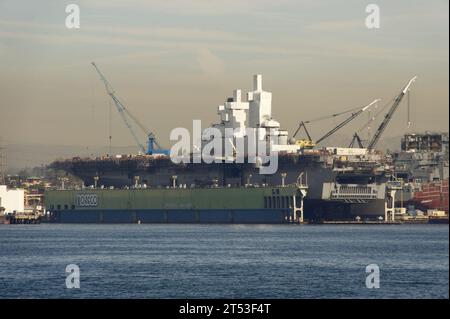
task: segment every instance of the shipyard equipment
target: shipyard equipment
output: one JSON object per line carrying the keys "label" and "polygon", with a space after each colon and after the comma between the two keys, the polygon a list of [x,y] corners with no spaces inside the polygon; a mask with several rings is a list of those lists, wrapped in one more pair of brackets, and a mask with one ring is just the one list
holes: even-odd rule
{"label": "shipyard equipment", "polygon": [[[168,155],[170,150],[163,149],[160,144],[156,140],[154,134],[143,125],[124,105],[120,100],[105,77],[93,61],[92,64],[96,70],[104,84],[107,93],[113,101],[117,109],[120,116],[132,135],[134,140],[138,147],[140,152],[150,155],[155,154],[161,154]],[[147,144],[147,151],[144,146],[140,141],[138,136],[132,124],[133,121],[146,135],[148,143]]]}
{"label": "shipyard equipment", "polygon": [[417,76],[414,76],[407,84],[404,88],[395,99],[393,104],[380,125],[377,130],[367,147],[370,150],[374,149],[380,138],[393,116],[393,115],[401,102],[405,94],[409,91],[410,87],[415,80],[416,80]]}
{"label": "shipyard equipment", "polygon": [[303,222],[303,199],[306,195],[308,186],[304,184],[295,185],[259,187],[193,188],[181,188],[113,189],[58,190],[46,190],[46,204],[49,212],[48,221],[59,223],[196,223],[274,224]]}
{"label": "shipyard equipment", "polygon": [[[165,156],[124,156],[92,158],[76,158],[55,162],[50,166],[54,169],[61,169],[82,179],[86,187],[76,193],[65,191],[46,197],[46,204],[55,215],[56,221],[67,222],[69,217],[78,222],[108,222],[123,218],[129,221],[154,222],[207,222],[243,222],[250,221],[269,222],[290,220],[283,217],[296,216],[301,219],[301,211],[294,205],[302,202],[302,182],[297,179],[299,172],[304,172],[304,177],[308,176],[307,193],[304,197],[304,218],[309,221],[334,220],[352,220],[356,217],[378,219],[384,212],[386,180],[392,175],[386,160],[378,153],[369,154],[366,149],[331,148],[307,150],[298,153],[299,145],[288,144],[287,138],[288,134],[272,116],[272,93],[262,89],[262,75],[254,75],[253,91],[247,92],[247,99],[243,101],[241,90],[233,90],[233,96],[218,106],[219,121],[212,126],[222,132],[226,129],[233,129],[233,135],[222,139],[221,145],[233,150],[233,154],[213,154],[216,160],[211,163],[204,161],[185,163],[177,163]],[[261,170],[261,161],[249,159],[249,146],[236,157],[242,156],[245,161],[229,160],[236,158],[235,149],[239,150],[238,142],[242,141],[243,133],[249,128],[270,134],[269,145],[279,153],[272,161],[278,165],[274,173],[266,173]],[[358,107],[340,112],[331,116],[354,117],[362,108]],[[193,146],[201,151],[205,144]],[[75,201],[74,195],[79,198],[79,202]],[[301,198],[293,197],[294,193]]]}
{"label": "shipyard equipment", "polygon": [[349,146],[349,148],[354,148],[356,144],[358,148],[364,148],[362,141],[360,137],[357,133],[354,133],[352,140]]}
{"label": "shipyard equipment", "polygon": [[[299,124],[299,125],[293,136],[294,141],[296,145],[298,145],[302,148],[312,148],[316,145],[315,144],[312,140],[310,135],[306,127],[305,122],[301,121]],[[295,138],[299,132],[303,127],[304,132],[306,133],[307,139],[301,139],[295,140]]]}
{"label": "shipyard equipment", "polygon": [[[305,121],[301,121],[298,127],[293,136],[294,142],[302,148],[313,148],[313,147],[332,135],[347,124],[373,105],[380,101],[380,99],[373,100],[374,101],[362,108],[353,109],[346,111],[330,115],[331,116],[324,116],[313,120]],[[306,127],[306,123],[309,123],[330,118],[333,118],[350,112],[352,112],[350,116],[329,131],[315,142],[314,143]],[[307,139],[303,139],[295,140],[295,138],[301,129],[302,129],[302,127],[307,136]]]}
{"label": "shipyard equipment", "polygon": [[316,141],[316,144],[320,144],[319,143],[327,138],[343,127],[362,113],[374,104],[375,104],[381,100],[377,99],[372,102],[359,110],[358,111],[353,113],[347,118],[343,121]]}

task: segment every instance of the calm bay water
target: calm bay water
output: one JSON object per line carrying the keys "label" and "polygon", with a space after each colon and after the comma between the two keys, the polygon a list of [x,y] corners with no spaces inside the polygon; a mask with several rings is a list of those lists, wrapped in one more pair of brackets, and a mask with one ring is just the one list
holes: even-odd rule
{"label": "calm bay water", "polygon": [[[449,225],[321,226],[275,225],[72,225],[43,224],[39,225],[0,225],[0,298],[449,298]],[[81,288],[67,290],[65,268],[69,263],[80,266]],[[380,269],[380,289],[366,289],[365,266],[376,263]]]}

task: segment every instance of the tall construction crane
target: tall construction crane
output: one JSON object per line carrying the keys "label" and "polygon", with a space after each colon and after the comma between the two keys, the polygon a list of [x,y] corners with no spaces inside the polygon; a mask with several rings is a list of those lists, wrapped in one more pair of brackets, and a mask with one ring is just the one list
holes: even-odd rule
{"label": "tall construction crane", "polygon": [[405,94],[409,91],[410,87],[412,84],[417,78],[417,76],[414,76],[414,77],[410,79],[406,86],[404,88],[395,99],[393,104],[375,133],[373,137],[369,143],[367,147],[370,150],[374,149],[375,146],[378,142],[382,134],[386,128],[391,119],[392,119],[393,115],[401,102]]}
{"label": "tall construction crane", "polygon": [[[104,84],[107,93],[113,101],[123,121],[129,130],[138,147],[140,152],[151,155],[152,154],[163,154],[168,155],[170,150],[163,149],[160,144],[156,140],[154,134],[150,131],[132,114],[128,110],[123,104],[117,96],[109,83],[97,66],[94,61],[91,63],[99,75]],[[130,121],[130,119],[146,134],[148,139],[147,150],[145,149],[144,145],[140,142],[139,138]]]}
{"label": "tall construction crane", "polygon": [[377,99],[372,102],[359,110],[358,111],[353,113],[346,119],[340,123],[316,141],[316,145],[317,144],[324,140],[346,125],[347,124],[366,110],[374,104],[380,101],[380,99]]}

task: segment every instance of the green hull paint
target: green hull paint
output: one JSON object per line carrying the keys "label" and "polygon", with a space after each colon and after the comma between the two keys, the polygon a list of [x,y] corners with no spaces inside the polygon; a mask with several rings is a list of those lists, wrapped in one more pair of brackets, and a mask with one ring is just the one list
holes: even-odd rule
{"label": "green hull paint", "polygon": [[118,209],[122,210],[143,209],[237,209],[261,209],[273,207],[280,208],[289,208],[288,197],[300,195],[297,187],[293,186],[285,187],[237,188],[179,189],[95,189],[73,190],[52,190],[46,192],[46,204],[47,210],[66,210],[75,209],[79,210],[104,209]]}

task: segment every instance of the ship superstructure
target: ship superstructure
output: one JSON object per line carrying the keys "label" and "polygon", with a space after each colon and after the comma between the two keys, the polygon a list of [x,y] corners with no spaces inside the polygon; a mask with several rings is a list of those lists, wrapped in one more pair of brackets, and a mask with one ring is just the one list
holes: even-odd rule
{"label": "ship superstructure", "polygon": [[[224,138],[223,145],[224,149],[227,143],[231,143],[233,147],[237,144],[237,138],[246,138],[248,128],[258,129],[256,139],[259,140],[263,136],[270,137],[270,147],[274,150],[280,152],[296,152],[301,148],[297,145],[292,145],[288,144],[288,131],[281,128],[280,123],[272,117],[272,93],[263,90],[262,85],[262,75],[254,75],[253,82],[253,91],[248,91],[246,101],[243,101],[241,90],[237,89],[233,91],[233,96],[228,98],[226,102],[218,107],[218,114],[221,122],[212,125],[219,130]],[[233,136],[228,137],[226,133],[226,128],[234,131]],[[247,148],[245,154],[240,154],[246,156],[248,151]],[[208,142],[207,139],[202,142]]]}
{"label": "ship superstructure", "polygon": [[392,156],[395,168],[395,176],[404,183],[403,191],[397,195],[397,201],[405,202],[423,210],[434,209],[442,210],[448,212],[449,208],[448,192],[449,172],[449,144],[448,133],[426,132],[424,133],[409,133],[404,135],[401,142],[401,151],[393,153]]}
{"label": "ship superstructure", "polygon": [[422,134],[410,133],[403,136],[401,143],[401,151],[393,154],[393,159],[395,163],[395,169],[397,177],[401,178],[407,181],[424,183],[436,180],[444,180],[449,178],[449,146],[448,133],[435,133],[427,132]]}

